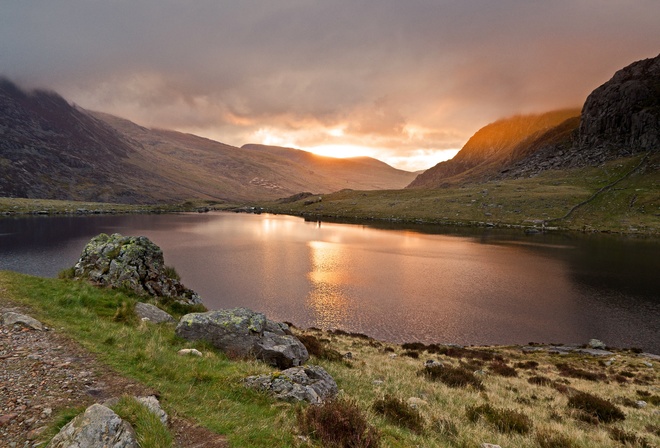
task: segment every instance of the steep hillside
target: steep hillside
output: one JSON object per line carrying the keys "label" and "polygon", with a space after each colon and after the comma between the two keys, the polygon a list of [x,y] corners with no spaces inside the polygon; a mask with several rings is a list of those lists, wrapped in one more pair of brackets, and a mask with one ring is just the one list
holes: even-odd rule
{"label": "steep hillside", "polygon": [[453,159],[438,164],[420,175],[410,184],[408,188],[435,188],[465,181],[475,181],[484,180],[498,173],[508,165],[527,156],[525,148],[532,142],[547,138],[546,133],[558,125],[579,116],[579,109],[567,109],[534,115],[521,115],[499,120],[482,128],[473,135]]}
{"label": "steep hillside", "polygon": [[148,193],[134,188],[139,179],[146,175],[127,161],[136,152],[133,144],[109,126],[81,109],[71,106],[60,95],[45,91],[24,92],[7,80],[0,79],[0,196],[10,196],[34,198],[83,199],[85,200],[134,202],[153,199]]}

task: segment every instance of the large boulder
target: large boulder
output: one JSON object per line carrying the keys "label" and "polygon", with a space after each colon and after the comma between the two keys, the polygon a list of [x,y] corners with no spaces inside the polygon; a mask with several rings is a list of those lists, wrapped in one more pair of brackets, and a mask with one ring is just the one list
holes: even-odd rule
{"label": "large boulder", "polygon": [[162,300],[172,300],[188,305],[201,304],[201,299],[197,293],[183,286],[171,268],[165,266],[162,250],[147,238],[142,236],[138,237],[124,236],[117,234],[110,235],[100,234],[92,239],[85,247],[78,262],[74,267],[75,277],[88,280],[96,284],[116,288],[125,288],[143,296],[149,295]]}
{"label": "large boulder", "polygon": [[101,448],[112,447],[139,448],[133,428],[108,407],[98,404],[93,404],[67,424],[60,431],[50,442],[49,448]]}
{"label": "large boulder", "polygon": [[245,379],[246,386],[268,392],[278,399],[291,402],[305,401],[312,404],[319,404],[336,396],[338,391],[337,385],[334,379],[321,366],[308,365],[286,369],[281,372],[274,373],[269,375],[251,376]]}
{"label": "large boulder", "polygon": [[310,357],[305,347],[289,330],[286,324],[268,320],[265,315],[245,308],[220,310],[203,313],[191,313],[182,317],[175,330],[177,335],[188,340],[205,340],[229,355],[244,358],[254,357],[282,369],[301,365]]}

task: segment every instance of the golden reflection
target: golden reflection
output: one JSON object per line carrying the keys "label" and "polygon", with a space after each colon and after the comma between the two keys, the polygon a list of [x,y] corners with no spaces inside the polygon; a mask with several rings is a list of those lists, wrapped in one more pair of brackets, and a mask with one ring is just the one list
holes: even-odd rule
{"label": "golden reflection", "polygon": [[323,328],[340,328],[348,316],[348,299],[342,289],[346,284],[347,280],[341,266],[343,257],[348,256],[340,244],[318,241],[311,241],[307,243],[310,249],[311,271],[307,274],[312,286],[307,299],[308,305],[314,312],[317,325]]}

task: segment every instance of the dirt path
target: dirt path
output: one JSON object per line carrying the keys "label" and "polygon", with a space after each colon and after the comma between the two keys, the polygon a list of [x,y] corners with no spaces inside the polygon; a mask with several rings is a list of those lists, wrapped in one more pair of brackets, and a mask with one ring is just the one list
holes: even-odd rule
{"label": "dirt path", "polygon": [[[76,342],[68,338],[56,330],[38,331],[16,325],[12,326],[0,326],[0,448],[16,448],[44,446],[42,431],[61,409],[86,406],[128,393],[135,396],[154,395],[158,396],[158,392],[112,371]],[[182,448],[223,448],[229,446],[225,438],[174,415],[170,415],[170,427],[176,439],[176,446]],[[29,310],[8,302],[0,294],[0,314],[11,311],[29,315]]]}

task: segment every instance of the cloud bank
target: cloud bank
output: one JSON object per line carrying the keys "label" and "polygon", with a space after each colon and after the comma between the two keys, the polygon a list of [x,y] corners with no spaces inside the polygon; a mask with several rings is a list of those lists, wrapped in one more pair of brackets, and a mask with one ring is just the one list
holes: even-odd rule
{"label": "cloud bank", "polygon": [[621,1],[582,0],[542,2],[514,0],[332,0],[248,0],[140,1],[39,0],[0,3],[0,73],[27,87],[47,87],[86,108],[117,114],[143,125],[197,133],[237,146],[250,142],[280,144],[344,155],[368,153],[412,170],[427,167],[452,155],[478,128],[503,116],[580,106],[588,94],[618,69],[638,59],[656,56],[660,50],[660,35],[657,31],[660,3],[654,0]]}

